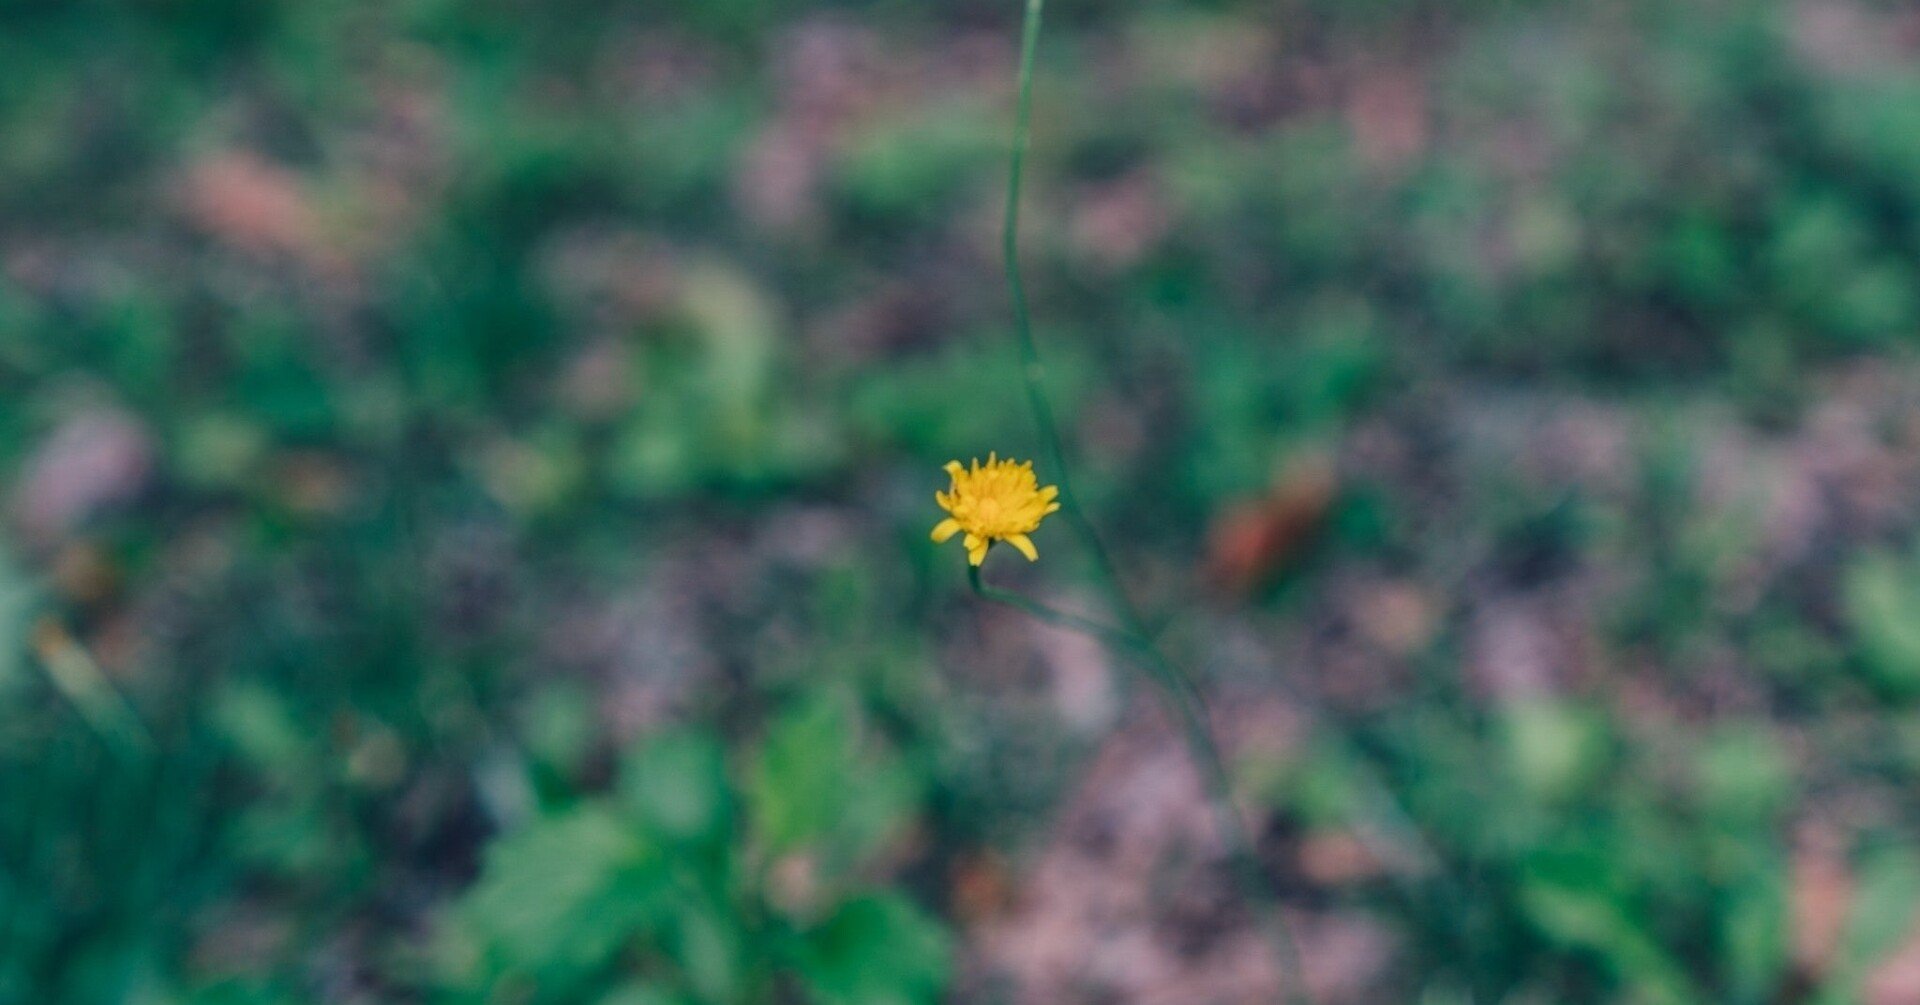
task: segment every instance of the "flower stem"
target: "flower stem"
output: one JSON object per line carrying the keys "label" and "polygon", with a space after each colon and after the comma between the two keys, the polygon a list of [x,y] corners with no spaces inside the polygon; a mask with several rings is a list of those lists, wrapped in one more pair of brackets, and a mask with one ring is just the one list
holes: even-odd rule
{"label": "flower stem", "polygon": [[1044,622],[1084,633],[1140,667],[1160,690],[1162,698],[1179,724],[1190,756],[1200,774],[1223,843],[1227,849],[1238,887],[1253,907],[1280,966],[1285,998],[1292,1005],[1311,1005],[1312,1000],[1304,986],[1299,953],[1280,911],[1272,880],[1259,863],[1247,826],[1235,803],[1224,758],[1209,729],[1208,718],[1200,690],[1146,637],[1051,607],[1020,594],[984,585],[978,566],[968,566],[969,584],[980,599],[1014,608]]}
{"label": "flower stem", "polygon": [[1138,635],[1146,636],[1139,611],[1122,586],[1117,570],[1097,531],[1078,505],[1061,435],[1045,387],[1045,368],[1039,358],[1021,269],[1018,238],[1025,163],[1030,144],[1034,67],[1046,0],[1027,0],[1022,36],[1015,132],[1013,137],[1002,238],[1004,269],[1009,289],[1023,382],[1028,402],[1041,435],[1042,445],[1060,491],[1061,511],[1092,554],[1098,568],[1099,577],[1125,628]]}
{"label": "flower stem", "polygon": [[1118,628],[1057,610],[1018,594],[985,586],[977,566],[969,566],[969,583],[979,597],[1012,607],[1047,622],[1087,634],[1140,666],[1160,691],[1162,699],[1181,726],[1189,754],[1199,771],[1242,891],[1255,908],[1277,958],[1285,1000],[1292,1005],[1312,1005],[1303,979],[1300,955],[1280,911],[1272,879],[1259,864],[1248,827],[1233,800],[1230,781],[1220,749],[1213,738],[1201,690],[1158,648],[1099,534],[1078,503],[1059,430],[1045,387],[1045,372],[1036,347],[1019,256],[1019,219],[1025,162],[1030,143],[1034,71],[1046,0],[1026,0],[1020,55],[1016,124],[1012,145],[1003,231],[1003,257],[1015,324],[1024,388],[1058,486],[1061,511],[1094,559],[1098,576],[1121,623]]}

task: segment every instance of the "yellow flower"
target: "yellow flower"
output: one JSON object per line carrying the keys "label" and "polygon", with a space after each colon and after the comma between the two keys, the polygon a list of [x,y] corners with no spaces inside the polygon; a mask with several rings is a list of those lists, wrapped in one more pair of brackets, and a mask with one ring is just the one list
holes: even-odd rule
{"label": "yellow flower", "polygon": [[1044,517],[1060,509],[1057,486],[1039,487],[1030,462],[1001,461],[992,453],[984,466],[976,457],[968,469],[955,460],[944,465],[952,481],[948,491],[935,493],[936,502],[951,515],[932,529],[931,540],[940,544],[962,531],[970,563],[979,567],[993,541],[1005,540],[1033,562],[1038,553],[1028,535],[1037,529]]}

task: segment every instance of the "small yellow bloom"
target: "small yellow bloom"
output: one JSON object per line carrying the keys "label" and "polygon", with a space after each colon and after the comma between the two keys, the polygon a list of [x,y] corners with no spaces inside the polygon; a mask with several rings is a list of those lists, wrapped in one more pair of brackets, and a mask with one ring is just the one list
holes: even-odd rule
{"label": "small yellow bloom", "polygon": [[951,515],[933,528],[931,539],[939,544],[962,532],[971,565],[980,566],[992,542],[1004,539],[1031,561],[1037,560],[1037,551],[1028,535],[1037,529],[1044,517],[1060,509],[1057,486],[1039,487],[1031,462],[1001,461],[992,453],[984,466],[976,457],[968,468],[953,460],[944,466],[952,481],[948,491],[935,493],[936,502]]}

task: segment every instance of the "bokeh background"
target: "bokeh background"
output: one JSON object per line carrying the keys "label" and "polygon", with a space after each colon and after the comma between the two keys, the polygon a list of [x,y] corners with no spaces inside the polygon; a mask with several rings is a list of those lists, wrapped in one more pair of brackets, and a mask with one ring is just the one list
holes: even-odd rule
{"label": "bokeh background", "polygon": [[[1036,451],[1016,376],[996,247],[1020,10],[1014,0],[0,0],[0,1002],[34,1005],[497,1003],[504,1005],[1265,1005],[1277,985],[1174,729],[1132,675],[1091,642],[970,597],[960,549],[927,542],[945,460]],[[1917,1003],[1920,999],[1920,359],[1920,14],[1869,1],[1055,0],[1042,52],[1026,243],[1040,336],[1085,502],[1169,649],[1201,679],[1321,1003]],[[1073,609],[1100,610],[1087,556],[1049,525],[1036,566],[996,552],[988,577]]]}

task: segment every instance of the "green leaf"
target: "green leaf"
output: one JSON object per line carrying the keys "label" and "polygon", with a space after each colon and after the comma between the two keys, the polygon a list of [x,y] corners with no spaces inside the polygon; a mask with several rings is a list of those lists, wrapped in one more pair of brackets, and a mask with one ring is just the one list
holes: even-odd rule
{"label": "green leaf", "polygon": [[579,974],[604,964],[623,941],[660,914],[666,889],[657,854],[628,821],[607,809],[595,806],[540,821],[497,839],[488,851],[483,874],[471,892],[455,907],[452,952],[471,955],[481,978],[495,969],[544,975]]}
{"label": "green leaf", "polygon": [[1538,870],[1524,880],[1519,895],[1528,915],[1544,934],[1567,946],[1586,950],[1601,958],[1624,984],[1653,1002],[1688,1003],[1703,1000],[1691,990],[1684,969],[1671,957],[1607,882],[1603,862],[1575,857]]}
{"label": "green leaf", "polygon": [[938,1001],[946,984],[949,966],[950,938],[941,926],[904,897],[888,892],[848,901],[824,924],[806,934],[800,977],[821,1005],[908,1005]]}
{"label": "green leaf", "polygon": [[315,753],[311,739],[311,731],[304,729],[280,695],[257,683],[237,682],[222,688],[212,703],[212,718],[216,727],[253,769],[290,787],[309,788],[315,784],[311,769]]}
{"label": "green leaf", "polygon": [[718,741],[706,731],[686,729],[651,738],[626,753],[620,775],[620,793],[625,802],[662,835],[680,841],[708,840],[721,833],[727,822],[729,784],[725,769],[724,753]]}
{"label": "green leaf", "polygon": [[1920,857],[1909,847],[1889,847],[1868,855],[1860,865],[1856,893],[1841,942],[1836,970],[1843,975],[1859,975],[1894,949],[1911,930],[1916,910],[1920,905]]}
{"label": "green leaf", "polygon": [[703,1000],[715,1002],[739,1001],[746,968],[741,934],[729,918],[710,908],[690,902],[684,905],[676,918],[673,943],[674,955],[683,968],[693,989]]}
{"label": "green leaf", "polygon": [[903,827],[917,800],[913,779],[894,760],[861,749],[861,721],[846,699],[825,696],[814,699],[777,721],[765,739],[751,773],[748,793],[757,834],[775,853],[803,846],[815,847],[847,864],[879,848]]}
{"label": "green leaf", "polygon": [[1792,770],[1776,739],[1763,724],[1731,724],[1715,728],[1700,749],[1696,769],[1704,808],[1724,823],[1764,822],[1785,805],[1792,792]]}
{"label": "green leaf", "polygon": [[1760,1001],[1777,985],[1788,964],[1789,926],[1787,898],[1782,869],[1756,877],[1749,885],[1736,891],[1725,908],[1722,935],[1727,982],[1733,998],[1740,1001]]}
{"label": "green leaf", "polygon": [[524,712],[523,732],[528,750],[540,764],[556,772],[567,773],[575,770],[587,754],[592,741],[594,726],[591,699],[584,691],[576,687],[554,686],[542,690],[532,697]]}
{"label": "green leaf", "polygon": [[1859,641],[1867,667],[1882,683],[1908,692],[1920,687],[1920,586],[1910,565],[1882,553],[1860,559],[1847,571],[1842,588],[1846,614]]}
{"label": "green leaf", "polygon": [[1516,703],[1502,709],[1500,719],[1510,768],[1523,790],[1537,799],[1556,800],[1571,796],[1590,782],[1604,765],[1607,739],[1603,724],[1591,710],[1580,708],[1566,701],[1543,699]]}
{"label": "green leaf", "polygon": [[846,199],[873,222],[912,219],[959,192],[999,155],[1002,139],[999,121],[975,103],[965,101],[934,110],[937,114],[918,114],[876,124],[845,150],[835,179]]}

